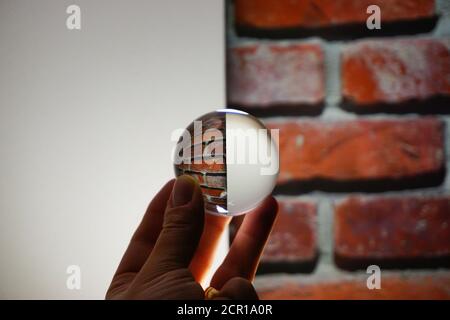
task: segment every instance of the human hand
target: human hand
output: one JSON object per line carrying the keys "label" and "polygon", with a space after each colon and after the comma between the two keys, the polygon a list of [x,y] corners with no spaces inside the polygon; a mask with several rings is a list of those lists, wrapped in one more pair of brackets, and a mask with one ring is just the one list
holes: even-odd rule
{"label": "human hand", "polygon": [[[114,276],[106,295],[106,299],[204,299],[205,295],[201,283],[210,267],[221,235],[232,218],[216,216],[204,213],[201,189],[196,181],[188,176],[182,176],[175,180],[169,181],[152,200],[139,226],[135,232]],[[257,295],[251,283],[255,274],[261,254],[271,230],[277,214],[277,203],[273,197],[268,197],[258,208],[246,216],[225,259],[212,278],[211,283],[215,297],[221,299],[258,299]]]}

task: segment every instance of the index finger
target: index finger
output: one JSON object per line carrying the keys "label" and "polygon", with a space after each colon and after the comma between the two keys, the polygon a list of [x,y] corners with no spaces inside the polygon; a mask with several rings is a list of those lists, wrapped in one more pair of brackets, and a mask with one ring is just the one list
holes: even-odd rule
{"label": "index finger", "polygon": [[270,195],[258,208],[247,214],[233,241],[228,254],[223,262],[214,275],[211,281],[211,286],[219,289],[230,279],[237,277],[241,277],[252,281],[254,277],[261,255],[271,231],[277,215],[278,207],[276,200]]}
{"label": "index finger", "polygon": [[219,242],[231,219],[231,217],[227,217],[217,216],[209,213],[205,213],[205,226],[197,249],[189,267],[189,268],[197,282],[203,283],[216,255]]}

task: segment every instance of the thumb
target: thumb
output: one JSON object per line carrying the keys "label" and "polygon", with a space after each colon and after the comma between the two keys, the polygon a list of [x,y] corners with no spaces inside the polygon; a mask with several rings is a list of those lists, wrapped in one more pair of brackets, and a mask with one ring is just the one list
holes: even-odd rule
{"label": "thumb", "polygon": [[162,274],[178,269],[188,267],[198,245],[203,230],[204,218],[204,213],[202,192],[199,185],[195,179],[186,175],[182,175],[176,181],[171,196],[164,215],[164,220],[162,229],[153,249],[147,261],[140,272],[147,280],[155,278]]}

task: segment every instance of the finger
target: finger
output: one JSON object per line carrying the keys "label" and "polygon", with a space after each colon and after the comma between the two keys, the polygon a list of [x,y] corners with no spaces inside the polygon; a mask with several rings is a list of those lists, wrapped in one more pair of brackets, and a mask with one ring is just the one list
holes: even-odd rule
{"label": "finger", "polygon": [[164,185],[164,186],[153,199],[150,203],[139,226],[134,233],[126,251],[122,259],[116,272],[116,275],[128,272],[138,272],[146,261],[159,235],[162,226],[164,214],[175,180],[173,179]]}
{"label": "finger", "polygon": [[203,198],[201,190],[196,180],[189,176],[183,175],[176,180],[168,206],[165,212],[163,226],[157,241],[151,253],[137,277],[143,281],[147,281],[157,277],[160,275],[174,270],[188,267],[198,245],[203,230],[204,220]]}
{"label": "finger", "polygon": [[197,249],[189,267],[196,281],[202,283],[214,260],[219,242],[219,241],[231,219],[231,217],[223,217],[210,214],[205,214],[205,226]]}
{"label": "finger", "polygon": [[230,279],[234,277],[241,277],[249,280],[253,280],[261,255],[271,231],[277,215],[278,207],[276,200],[270,195],[263,203],[263,204],[253,211],[247,214],[233,241],[229,251],[225,259],[212,278],[211,285],[216,288],[220,288]]}
{"label": "finger", "polygon": [[213,299],[219,300],[225,298],[236,300],[257,300],[259,299],[255,289],[251,283],[251,282],[246,279],[238,277],[234,277],[225,283],[221,290],[217,294]]}

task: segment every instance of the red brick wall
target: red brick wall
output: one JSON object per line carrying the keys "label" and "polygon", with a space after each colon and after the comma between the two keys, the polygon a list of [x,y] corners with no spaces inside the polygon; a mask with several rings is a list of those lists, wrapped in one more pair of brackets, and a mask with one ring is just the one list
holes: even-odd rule
{"label": "red brick wall", "polygon": [[[280,175],[275,192],[280,204],[279,217],[266,247],[255,284],[263,299],[450,299],[450,177],[448,173],[450,136],[450,2],[437,0],[235,0],[227,2],[227,97],[229,106],[245,110],[259,117],[271,128],[280,128]],[[373,4],[381,8],[381,30],[369,30],[366,26],[366,7]],[[381,289],[368,290],[366,268],[374,264],[381,268]]]}

